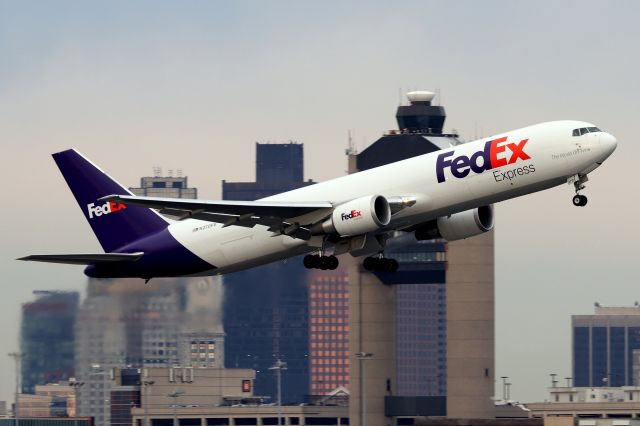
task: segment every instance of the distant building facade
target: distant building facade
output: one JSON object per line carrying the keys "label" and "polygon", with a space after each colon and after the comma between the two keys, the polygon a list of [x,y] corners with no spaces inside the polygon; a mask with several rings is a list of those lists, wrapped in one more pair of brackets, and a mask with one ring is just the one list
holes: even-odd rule
{"label": "distant building facade", "polygon": [[640,369],[640,306],[628,307],[603,307],[596,304],[594,314],[590,315],[572,315],[573,349],[573,376],[575,386],[593,387],[604,386],[640,386],[640,380],[638,376]]}
{"label": "distant building facade", "polygon": [[309,321],[310,325],[309,338],[310,380],[310,394],[314,396],[326,395],[339,388],[348,388],[350,368],[349,361],[349,331],[348,308],[349,301],[348,282],[348,274],[343,267],[336,270],[312,270],[309,274]]}
{"label": "distant building facade", "polygon": [[[558,386],[549,388],[549,396],[544,402],[528,403],[526,405],[530,417],[541,417],[548,418],[565,417],[580,418],[579,424],[583,426],[618,426],[631,425],[622,419],[633,419],[637,422],[640,417],[640,387],[636,386],[610,387],[587,387]],[[599,419],[611,418],[615,419],[616,423],[610,424],[595,422]],[[587,419],[594,423],[582,423]]]}
{"label": "distant building facade", "polygon": [[[287,364],[287,370],[282,371],[283,402],[302,402],[305,395],[309,393],[309,318],[307,272],[300,259],[294,258],[282,263],[275,263],[228,275],[223,278],[224,296],[225,363],[228,368],[251,368],[256,370],[255,394],[276,399],[276,378],[274,372],[269,370],[278,357]],[[295,143],[281,144],[264,144],[256,143],[256,182],[222,182],[222,191],[224,200],[254,200],[313,184],[313,181],[303,181],[303,145]]]}
{"label": "distant building facade", "polygon": [[33,394],[28,394],[22,393],[18,395],[18,411],[19,417],[71,417],[76,415],[75,408],[75,394],[73,388],[71,388],[65,380],[61,382],[43,385],[36,385],[35,390]]}
{"label": "distant building facade", "polygon": [[74,336],[73,329],[79,302],[79,292],[35,291],[36,300],[22,305],[22,314],[20,344],[23,355],[22,364],[22,393],[33,394],[37,385],[65,380],[74,375]]}
{"label": "distant building facade", "polygon": [[154,176],[152,177],[142,177],[140,187],[135,187],[129,188],[134,195],[141,196],[156,197],[197,199],[197,188],[192,188],[188,187],[187,177],[177,176],[179,177],[169,176]]}
{"label": "distant building facade", "polygon": [[[150,366],[192,365],[201,368],[218,368],[223,361],[224,343],[224,333],[221,322],[221,283],[218,277],[200,277],[196,278],[153,279],[146,285],[142,279],[89,280],[86,299],[82,303],[75,326],[76,381],[82,385],[77,387],[79,415],[95,416],[96,426],[104,426],[111,423],[126,424],[130,420],[123,409],[131,395],[130,384],[116,384],[119,379],[113,375],[125,367],[139,368]],[[155,176],[142,178],[140,187],[129,189],[136,195],[166,197],[197,198],[197,188],[188,188],[187,177]],[[110,418],[115,413],[117,418]]]}

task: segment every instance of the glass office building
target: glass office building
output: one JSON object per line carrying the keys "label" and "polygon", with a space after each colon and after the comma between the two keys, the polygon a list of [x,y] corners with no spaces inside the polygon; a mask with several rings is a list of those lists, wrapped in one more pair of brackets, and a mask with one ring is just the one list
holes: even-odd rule
{"label": "glass office building", "polygon": [[640,307],[603,307],[596,304],[594,315],[572,315],[572,331],[573,371],[574,383],[576,387],[621,386],[640,386],[640,379],[637,372],[640,361],[638,357],[640,346]]}
{"label": "glass office building", "polygon": [[36,385],[56,382],[67,379],[74,375],[74,336],[73,329],[79,302],[79,292],[35,291],[36,300],[22,305],[21,340],[21,350],[23,354],[22,367],[22,393],[34,393]]}

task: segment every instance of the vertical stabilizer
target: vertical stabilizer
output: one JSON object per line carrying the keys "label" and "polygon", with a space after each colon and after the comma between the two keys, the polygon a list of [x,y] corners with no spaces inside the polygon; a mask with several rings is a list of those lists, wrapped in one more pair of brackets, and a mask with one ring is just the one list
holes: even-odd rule
{"label": "vertical stabilizer", "polygon": [[111,252],[131,242],[164,229],[168,226],[168,222],[156,212],[150,209],[135,207],[130,208],[112,201],[98,201],[99,198],[112,194],[131,195],[133,194],[110,177],[99,168],[75,150],[72,149],[53,154],[55,161],[103,249],[107,252]]}

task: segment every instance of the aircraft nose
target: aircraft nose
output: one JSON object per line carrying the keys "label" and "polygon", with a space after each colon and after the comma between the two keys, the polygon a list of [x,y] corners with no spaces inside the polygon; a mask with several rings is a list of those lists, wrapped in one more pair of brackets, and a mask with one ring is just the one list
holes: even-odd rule
{"label": "aircraft nose", "polygon": [[612,135],[608,133],[603,133],[600,138],[600,143],[605,155],[608,157],[614,152],[617,147],[617,139]]}

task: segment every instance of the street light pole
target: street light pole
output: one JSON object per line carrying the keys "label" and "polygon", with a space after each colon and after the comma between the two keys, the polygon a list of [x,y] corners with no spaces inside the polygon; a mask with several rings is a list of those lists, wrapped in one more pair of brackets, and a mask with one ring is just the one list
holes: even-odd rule
{"label": "street light pole", "polygon": [[507,381],[506,380],[510,377],[506,376],[501,376],[502,381],[503,379],[502,397],[503,400],[506,401],[506,385]]}
{"label": "street light pole", "polygon": [[366,382],[365,378],[366,370],[364,362],[368,359],[372,358],[373,354],[365,352],[359,352],[355,354],[357,359],[359,360],[360,368],[360,386],[361,408],[361,426],[366,426]]}
{"label": "street light pole", "polygon": [[556,379],[557,375],[556,373],[552,373],[550,374],[551,378],[552,387],[555,388],[557,384],[558,383]]}
{"label": "street light pole", "polygon": [[269,367],[269,370],[276,370],[277,378],[277,395],[278,403],[277,401],[278,409],[278,426],[282,426],[282,406],[281,383],[281,374],[282,370],[287,370],[287,363],[278,358],[273,366]]}
{"label": "street light pole", "polygon": [[12,352],[7,355],[14,359],[15,363],[15,368],[16,384],[15,391],[14,414],[15,426],[19,426],[19,405],[20,381],[20,369],[21,361],[24,355],[23,353],[17,352]]}

